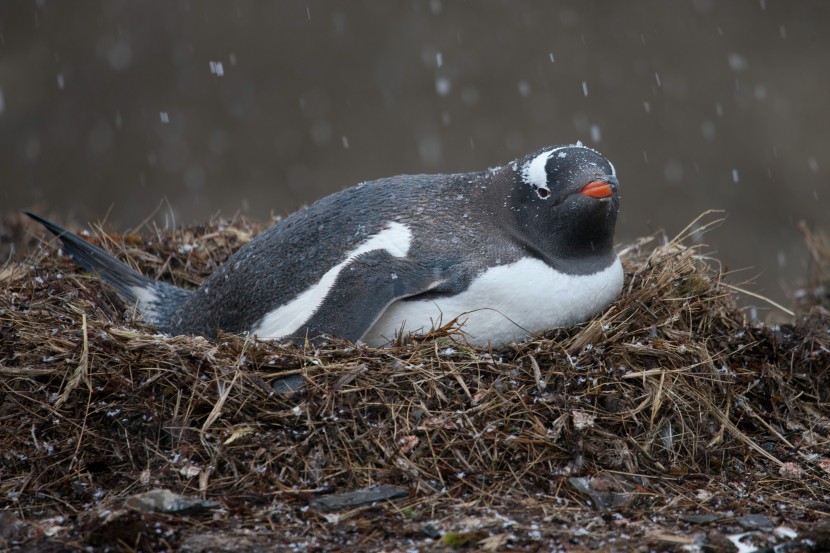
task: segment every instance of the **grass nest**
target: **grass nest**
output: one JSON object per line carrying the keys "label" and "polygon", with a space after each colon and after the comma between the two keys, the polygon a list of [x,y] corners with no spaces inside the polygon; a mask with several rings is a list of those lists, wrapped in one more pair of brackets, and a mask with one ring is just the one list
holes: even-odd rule
{"label": "grass nest", "polygon": [[[84,273],[44,241],[21,260],[9,259],[0,271],[0,548],[26,550],[201,551],[425,549],[580,550],[588,548],[734,550],[749,543],[808,551],[830,543],[830,528],[822,526],[830,513],[830,316],[816,282],[804,289],[793,324],[770,326],[747,320],[717,265],[683,234],[672,240],[650,236],[620,250],[627,275],[623,294],[607,311],[588,322],[497,351],[476,350],[465,344],[462,327],[451,324],[384,350],[342,342],[304,348],[226,334],[213,341],[197,337],[159,335],[95,277]],[[86,237],[145,273],[184,286],[195,285],[261,228],[239,219],[172,231],[110,234],[96,227]],[[384,484],[404,489],[407,497],[332,512],[313,507],[318,498]],[[157,488],[211,502],[206,509],[164,512],[131,508],[130,497]],[[825,239],[809,233],[818,268],[830,261]],[[291,375],[304,378],[303,388],[287,392],[281,384]]]}

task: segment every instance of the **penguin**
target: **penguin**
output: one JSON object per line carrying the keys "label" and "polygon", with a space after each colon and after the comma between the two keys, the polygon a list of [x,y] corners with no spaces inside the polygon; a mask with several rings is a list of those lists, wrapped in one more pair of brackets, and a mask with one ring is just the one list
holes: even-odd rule
{"label": "penguin", "polygon": [[195,289],[187,290],[144,276],[78,236],[33,213],[25,212],[61,239],[64,253],[86,270],[96,273],[163,333],[215,337],[218,330],[300,343],[308,339],[337,337],[375,347],[387,345],[401,335],[426,332],[455,320],[470,346],[499,348],[555,328],[582,323],[606,308],[622,291],[623,270],[613,246],[615,225],[619,208],[619,184],[614,165],[597,151],[578,143],[545,148],[500,167],[471,173],[396,176],[358,184],[324,198],[272,225],[243,246]]}

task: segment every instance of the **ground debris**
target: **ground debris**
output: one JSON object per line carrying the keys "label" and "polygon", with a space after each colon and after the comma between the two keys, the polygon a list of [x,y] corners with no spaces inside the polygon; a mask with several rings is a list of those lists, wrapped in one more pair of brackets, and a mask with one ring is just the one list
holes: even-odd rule
{"label": "ground debris", "polygon": [[212,509],[219,506],[218,501],[206,500],[183,496],[166,489],[157,489],[133,495],[126,499],[125,506],[131,509],[146,512],[171,513],[190,513]]}
{"label": "ground debris", "polygon": [[256,533],[251,531],[237,532],[223,531],[225,532],[195,533],[184,539],[179,549],[180,553],[228,553],[273,551],[274,537],[265,532]]}
{"label": "ground debris", "polygon": [[[747,320],[711,260],[683,241],[650,236],[620,250],[627,276],[622,297],[594,320],[497,351],[480,351],[465,345],[462,332],[453,327],[382,350],[336,341],[305,348],[221,333],[217,339],[160,335],[97,279],[45,246],[0,267],[0,514],[0,549],[56,551],[111,547],[113,551],[416,550],[458,547],[494,550],[675,549],[738,550],[734,537],[755,547],[810,551],[830,533],[820,525],[830,514],[830,312],[820,304],[800,310],[793,322],[770,327]],[[195,285],[260,229],[242,220],[149,234],[112,235],[97,229],[88,238],[154,277],[183,286]],[[346,512],[320,512],[308,503],[333,490],[388,489],[407,489],[409,496]],[[199,513],[124,509],[125,499],[157,490],[222,505]]]}
{"label": "ground debris", "polygon": [[707,513],[699,514],[691,513],[689,514],[681,514],[679,517],[682,521],[694,524],[708,524],[728,518],[728,515],[717,513]]}
{"label": "ground debris", "polygon": [[318,510],[331,511],[351,509],[380,501],[395,499],[408,496],[409,492],[403,488],[387,485],[372,487],[339,494],[335,494],[313,499],[309,503],[310,507]]}
{"label": "ground debris", "polygon": [[749,514],[737,518],[736,521],[740,526],[747,530],[759,530],[770,531],[776,526],[768,517],[760,514]]}
{"label": "ground debris", "polygon": [[617,509],[629,504],[635,499],[636,486],[621,477],[609,476],[594,476],[589,477],[572,477],[567,480],[577,491],[590,497],[594,506],[600,509]]}

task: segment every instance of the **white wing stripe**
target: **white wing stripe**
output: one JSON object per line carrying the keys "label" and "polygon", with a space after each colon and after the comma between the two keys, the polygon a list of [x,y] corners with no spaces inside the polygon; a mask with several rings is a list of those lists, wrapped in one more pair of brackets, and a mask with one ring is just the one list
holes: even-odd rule
{"label": "white wing stripe", "polygon": [[341,271],[360,255],[374,250],[384,250],[394,257],[406,257],[411,246],[412,234],[409,228],[401,223],[391,222],[384,229],[367,240],[349,253],[344,260],[327,271],[317,283],[311,286],[289,302],[266,314],[259,325],[252,332],[261,338],[278,338],[292,334],[305,324],[323,303]]}

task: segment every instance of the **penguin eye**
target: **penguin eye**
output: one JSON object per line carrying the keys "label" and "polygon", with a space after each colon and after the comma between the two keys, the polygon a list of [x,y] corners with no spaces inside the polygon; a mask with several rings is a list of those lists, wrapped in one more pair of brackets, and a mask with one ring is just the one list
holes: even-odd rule
{"label": "penguin eye", "polygon": [[538,195],[541,199],[546,199],[550,194],[549,190],[545,188],[537,188],[536,191]]}

